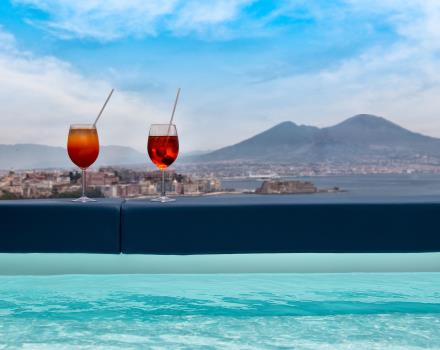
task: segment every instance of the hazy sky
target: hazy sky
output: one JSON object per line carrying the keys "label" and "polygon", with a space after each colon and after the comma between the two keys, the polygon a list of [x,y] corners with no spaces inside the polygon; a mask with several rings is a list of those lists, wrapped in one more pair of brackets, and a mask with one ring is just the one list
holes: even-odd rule
{"label": "hazy sky", "polygon": [[183,88],[176,116],[183,151],[218,148],[241,140],[285,120],[326,127],[358,113],[370,113],[383,116],[407,128],[440,138],[440,0],[287,0],[281,1],[217,0],[0,0],[0,143],[38,143],[64,146],[69,123],[93,121],[111,87],[116,87],[116,92],[99,124],[101,144],[129,145],[145,152],[149,123],[168,121],[177,87]]}

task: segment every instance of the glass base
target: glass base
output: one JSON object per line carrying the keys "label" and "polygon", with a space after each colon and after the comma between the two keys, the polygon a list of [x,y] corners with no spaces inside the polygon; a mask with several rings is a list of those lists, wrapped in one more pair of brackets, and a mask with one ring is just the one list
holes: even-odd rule
{"label": "glass base", "polygon": [[72,200],[74,202],[80,202],[84,203],[89,202],[96,202],[96,200],[88,197],[86,196],[82,196],[82,197]]}
{"label": "glass base", "polygon": [[151,200],[151,201],[156,202],[160,202],[164,203],[167,202],[171,202],[175,201],[175,199],[165,196],[158,196],[160,197],[156,197],[152,199]]}

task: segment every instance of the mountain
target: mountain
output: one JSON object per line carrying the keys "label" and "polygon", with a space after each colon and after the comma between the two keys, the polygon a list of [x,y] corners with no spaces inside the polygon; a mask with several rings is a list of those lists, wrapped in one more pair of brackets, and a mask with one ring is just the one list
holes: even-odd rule
{"label": "mountain", "polygon": [[121,165],[142,164],[150,161],[147,153],[144,154],[130,147],[110,145],[101,147],[100,154],[97,160],[96,164],[97,166],[108,165]]}
{"label": "mountain", "polygon": [[[6,170],[13,169],[31,169],[54,168],[69,168],[74,167],[68,156],[65,148],[44,145],[30,144],[17,144],[15,145],[0,145],[0,169]],[[146,163],[148,159],[146,154],[143,154],[129,147],[119,146],[101,146],[99,156],[94,166],[111,165],[117,166],[120,165],[129,165],[133,164]]]}
{"label": "mountain", "polygon": [[323,128],[319,128],[311,126],[298,125],[292,122],[283,122],[261,133],[241,142],[198,157],[193,157],[194,161],[212,162],[225,161],[245,161],[283,163],[306,163],[330,161],[335,162],[349,162],[356,163],[383,160],[416,160],[426,156],[440,158],[440,139],[433,138],[409,131],[381,117],[365,114],[361,114],[350,118],[334,126]]}
{"label": "mountain", "polygon": [[313,140],[319,132],[319,128],[308,126],[299,126],[292,122],[283,122],[266,131],[263,132],[251,138],[241,142],[235,145],[226,147],[204,155],[200,156],[201,159],[214,161],[221,160],[246,159],[262,159],[284,151],[289,152],[292,150],[299,150],[313,142]]}
{"label": "mountain", "polygon": [[[322,162],[345,162],[354,163],[375,162],[383,160],[406,160],[417,161],[430,157],[440,160],[440,139],[426,136],[405,129],[381,117],[365,114],[361,114],[350,118],[334,126],[322,128],[312,126],[298,125],[292,122],[283,122],[259,134],[234,145],[222,148],[218,150],[201,154],[186,155],[178,158],[183,162],[210,162],[249,161],[259,163],[281,163],[304,164]],[[32,144],[19,144],[15,145],[0,145],[0,170],[18,169],[69,168],[75,167],[67,156],[66,148]],[[94,166],[111,165],[115,166],[149,164],[148,156],[129,147],[119,146],[101,146],[99,158]]]}

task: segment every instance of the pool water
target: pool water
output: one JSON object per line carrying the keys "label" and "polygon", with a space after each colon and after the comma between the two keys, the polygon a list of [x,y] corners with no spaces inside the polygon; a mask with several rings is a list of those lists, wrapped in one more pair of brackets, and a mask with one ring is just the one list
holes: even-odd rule
{"label": "pool water", "polygon": [[0,349],[249,349],[440,349],[440,273],[359,274],[271,274],[189,275],[85,275],[30,277],[0,277]]}

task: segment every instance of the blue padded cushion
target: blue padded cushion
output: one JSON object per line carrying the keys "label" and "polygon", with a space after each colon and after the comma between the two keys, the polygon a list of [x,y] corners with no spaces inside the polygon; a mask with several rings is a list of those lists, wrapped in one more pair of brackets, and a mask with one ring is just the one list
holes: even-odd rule
{"label": "blue padded cushion", "polygon": [[85,253],[120,253],[120,207],[123,200],[100,200],[94,203],[75,203],[66,199],[61,200],[34,200],[0,201],[0,252],[6,252],[10,253],[17,252],[48,252],[67,253],[72,252]]}
{"label": "blue padded cushion", "polygon": [[365,252],[431,252],[440,251],[440,203],[304,203],[300,204],[282,200],[278,200],[271,204],[264,204],[264,201],[231,201],[225,206],[221,200],[180,198],[176,203],[156,204],[145,201],[127,201],[122,204],[121,245],[122,253],[181,254],[315,252],[344,252],[348,253]]}

